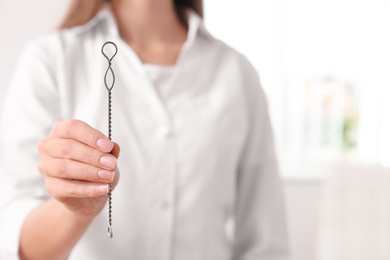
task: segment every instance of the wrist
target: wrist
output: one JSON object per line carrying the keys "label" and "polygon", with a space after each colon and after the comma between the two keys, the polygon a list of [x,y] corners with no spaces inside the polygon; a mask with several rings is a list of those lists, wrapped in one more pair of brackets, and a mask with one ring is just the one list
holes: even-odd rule
{"label": "wrist", "polygon": [[73,209],[64,204],[64,203],[60,202],[53,198],[51,198],[53,204],[56,204],[57,209],[58,207],[58,211],[67,221],[71,221],[67,223],[71,223],[77,222],[82,223],[88,223],[92,221],[98,213],[99,212],[95,212],[88,210],[77,209]]}

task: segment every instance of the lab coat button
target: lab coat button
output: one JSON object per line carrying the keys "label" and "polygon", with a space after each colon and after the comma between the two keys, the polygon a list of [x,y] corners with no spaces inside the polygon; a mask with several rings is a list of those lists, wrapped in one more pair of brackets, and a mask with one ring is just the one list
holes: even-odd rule
{"label": "lab coat button", "polygon": [[160,125],[159,127],[158,125],[156,132],[156,136],[160,139],[167,139],[169,135],[169,128],[165,125]]}

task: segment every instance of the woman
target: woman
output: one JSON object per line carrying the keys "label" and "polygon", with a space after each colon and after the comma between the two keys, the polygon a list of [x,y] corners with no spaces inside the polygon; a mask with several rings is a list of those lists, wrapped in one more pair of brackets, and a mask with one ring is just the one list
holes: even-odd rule
{"label": "woman", "polygon": [[[1,229],[7,237],[0,244],[12,255],[19,255],[21,259],[211,259],[259,259],[276,260],[287,259],[286,236],[281,190],[265,96],[260,86],[257,73],[243,56],[210,35],[202,25],[200,1],[146,0],[115,0],[106,5],[100,0],[92,1],[74,0],[69,13],[59,31],[35,40],[27,46],[20,59],[3,112],[3,130],[2,165],[8,188],[2,208]],[[99,51],[105,41],[114,41],[118,46],[119,51],[112,64],[117,79],[113,91],[113,138],[118,144],[110,142],[104,134],[107,127],[107,92],[101,80],[108,63]],[[113,186],[113,239],[107,238],[107,211],[103,210],[106,205],[110,182]],[[226,224],[234,222],[234,234],[226,233]],[[123,148],[119,159],[119,147]]]}

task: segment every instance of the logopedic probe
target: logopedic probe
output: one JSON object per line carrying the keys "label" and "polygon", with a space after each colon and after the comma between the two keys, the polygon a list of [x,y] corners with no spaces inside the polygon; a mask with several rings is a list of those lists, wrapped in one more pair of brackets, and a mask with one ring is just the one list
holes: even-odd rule
{"label": "logopedic probe", "polygon": [[[108,137],[111,141],[111,95],[112,91],[115,81],[115,75],[111,65],[112,60],[117,53],[118,49],[115,43],[109,41],[105,43],[104,43],[101,50],[102,53],[107,60],[108,62],[108,66],[104,76],[104,83],[106,88],[108,92]],[[109,184],[110,188],[108,195],[108,235],[111,239],[113,237],[112,224],[112,215],[111,217],[112,209],[112,185],[111,183]],[[115,53],[110,57],[107,56],[104,51],[105,46],[109,44],[113,46],[115,49]],[[107,84],[107,75],[110,70],[112,76],[112,80],[111,84]]]}

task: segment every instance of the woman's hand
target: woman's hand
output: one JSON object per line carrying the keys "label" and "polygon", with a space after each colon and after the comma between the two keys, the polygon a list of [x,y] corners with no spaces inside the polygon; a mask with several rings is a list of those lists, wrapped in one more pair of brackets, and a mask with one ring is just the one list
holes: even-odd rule
{"label": "woman's hand", "polygon": [[117,184],[119,177],[119,173],[116,168],[117,159],[120,151],[118,144],[111,142],[105,135],[81,121],[77,120],[67,120],[63,121],[58,121],[53,125],[52,130],[48,137],[39,143],[39,152],[41,157],[38,168],[45,180],[47,190],[50,195],[73,213],[88,216],[95,216],[101,211],[105,204],[109,190],[109,183],[112,183],[112,189]]}

